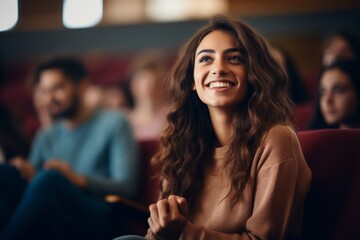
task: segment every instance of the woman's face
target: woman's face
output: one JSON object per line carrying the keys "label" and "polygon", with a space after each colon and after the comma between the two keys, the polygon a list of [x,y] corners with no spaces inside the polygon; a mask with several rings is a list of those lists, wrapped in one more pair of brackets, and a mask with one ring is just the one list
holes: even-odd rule
{"label": "woman's face", "polygon": [[247,85],[246,72],[244,62],[244,57],[240,51],[232,34],[226,31],[220,30],[215,30],[204,37],[196,50],[195,56],[194,73],[194,88],[202,102],[206,104],[209,108],[228,108],[232,109],[238,105],[244,98],[247,92]]}
{"label": "woman's face", "polygon": [[153,70],[143,69],[134,74],[134,75],[130,83],[130,85],[131,91],[136,101],[136,99],[144,98],[149,99],[150,99],[155,96],[158,90],[160,80],[157,72]]}
{"label": "woman's face", "polygon": [[332,125],[337,124],[341,124],[345,122],[356,114],[357,110],[357,96],[356,91],[352,83],[347,75],[338,69],[331,69],[324,72],[321,78],[320,83],[320,108],[324,118],[327,124]]}

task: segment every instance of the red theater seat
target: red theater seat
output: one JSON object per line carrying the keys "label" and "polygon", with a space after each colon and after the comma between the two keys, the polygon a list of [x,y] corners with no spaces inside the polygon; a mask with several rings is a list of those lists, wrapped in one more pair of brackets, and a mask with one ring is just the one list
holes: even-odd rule
{"label": "red theater seat", "polygon": [[113,222],[114,236],[132,234],[141,235],[145,235],[148,227],[147,220],[149,216],[148,207],[151,204],[157,201],[159,190],[159,180],[156,174],[156,170],[151,165],[151,158],[157,151],[159,147],[159,140],[147,140],[138,142],[140,157],[141,168],[140,171],[140,193],[136,201],[128,199],[115,195],[109,195],[104,198],[111,203],[117,205],[116,209],[115,218]]}
{"label": "red theater seat", "polygon": [[300,141],[305,158],[313,174],[312,185],[306,201],[305,208],[303,239],[324,239],[328,240],[339,239],[359,239],[360,233],[360,229],[359,225],[360,221],[360,129],[343,130],[339,129],[333,130],[300,131],[299,134]]}
{"label": "red theater seat", "polygon": [[[305,206],[304,221],[303,239],[310,240],[315,239],[319,240],[324,239],[328,240],[341,239],[357,239],[360,235],[360,160],[360,129],[345,130],[337,129],[322,130],[302,131],[298,132],[301,145],[305,158],[313,174],[311,188],[306,200]],[[125,214],[130,214],[133,218],[126,217],[126,222],[117,225],[117,228],[126,228],[122,234],[133,234],[144,235],[147,227],[146,217],[147,215],[147,206],[151,203],[156,201],[159,188],[158,179],[152,177],[154,173],[154,169],[150,165],[150,159],[157,150],[159,145],[157,141],[140,142],[141,157],[143,166],[142,193],[138,202],[140,205],[131,206],[132,202],[128,203],[120,199],[115,199],[116,204],[125,205],[127,209],[139,209],[135,211],[130,210],[129,212],[121,208],[119,214],[120,218]]]}
{"label": "red theater seat", "polygon": [[313,113],[314,105],[312,102],[308,102],[306,103],[300,104],[295,106],[294,115],[294,124],[300,132],[302,130],[306,130],[309,126]]}

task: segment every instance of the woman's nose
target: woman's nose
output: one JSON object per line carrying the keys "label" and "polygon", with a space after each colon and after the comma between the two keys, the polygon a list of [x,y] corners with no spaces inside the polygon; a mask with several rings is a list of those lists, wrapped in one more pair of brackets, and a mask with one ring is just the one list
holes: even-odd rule
{"label": "woman's nose", "polygon": [[330,91],[329,93],[324,94],[323,99],[324,97],[325,102],[330,103],[333,101],[333,95]]}
{"label": "woman's nose", "polygon": [[222,60],[217,60],[215,61],[214,62],[214,63],[212,67],[211,73],[214,75],[222,75],[227,73],[228,72],[226,66]]}

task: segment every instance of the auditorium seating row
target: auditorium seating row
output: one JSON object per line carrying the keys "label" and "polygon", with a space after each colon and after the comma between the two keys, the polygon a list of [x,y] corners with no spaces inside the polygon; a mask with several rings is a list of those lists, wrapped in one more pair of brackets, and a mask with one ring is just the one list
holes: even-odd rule
{"label": "auditorium seating row", "polygon": [[[326,130],[299,131],[298,134],[303,152],[306,160],[313,173],[311,188],[306,200],[305,205],[303,239],[325,239],[329,240],[342,239],[358,239],[360,232],[359,224],[360,218],[360,129],[345,130],[341,129],[330,129]],[[157,151],[159,144],[157,141],[144,141],[139,143],[140,147],[143,167],[142,172],[143,174],[141,195],[136,203],[114,196],[108,196],[108,200],[119,207],[119,215],[129,214],[131,218],[127,218],[126,222],[118,223],[118,228],[122,228],[126,225],[126,231],[117,234],[135,234],[144,235],[146,231],[148,214],[147,206],[151,203],[156,201],[159,187],[158,179],[153,177],[156,171],[150,166],[150,158]]]}
{"label": "auditorium seating row", "polygon": [[[33,69],[41,59],[33,59],[31,60],[26,60],[6,63],[1,66],[4,71],[0,71],[0,75],[3,74],[3,79],[0,79],[0,100],[11,109],[14,116],[21,121],[21,124],[31,139],[34,136],[39,125],[35,111],[32,104],[31,91],[29,87],[29,81]],[[102,54],[90,54],[82,57],[86,66],[89,71],[89,79],[91,83],[101,85],[109,85],[124,79],[130,66],[130,63],[134,56],[130,54],[116,55]],[[295,111],[295,116],[294,121],[299,130],[306,129],[310,120],[312,111],[312,102],[296,106]],[[304,81],[307,91],[311,93],[311,97],[313,97],[317,82],[315,73],[305,77]],[[173,59],[173,54],[169,52],[169,59]]]}

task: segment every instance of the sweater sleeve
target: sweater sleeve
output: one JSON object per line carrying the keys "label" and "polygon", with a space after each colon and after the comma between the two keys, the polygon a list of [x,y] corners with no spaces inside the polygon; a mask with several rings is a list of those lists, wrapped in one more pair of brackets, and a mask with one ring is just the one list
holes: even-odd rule
{"label": "sweater sleeve", "polygon": [[125,197],[132,198],[136,197],[138,186],[138,170],[139,166],[137,154],[137,148],[135,140],[132,133],[132,129],[127,119],[123,117],[113,130],[111,130],[108,148],[109,147],[108,165],[109,177],[107,178],[96,176],[87,176],[89,184],[88,189],[91,192],[102,195],[111,194],[118,194]]}
{"label": "sweater sleeve", "polygon": [[[228,240],[261,239],[283,239],[287,237],[288,226],[292,219],[292,215],[301,208],[305,193],[299,195],[295,194],[298,187],[298,161],[304,161],[295,133],[291,134],[287,128],[286,130],[276,134],[275,139],[268,139],[255,156],[253,170],[254,177],[253,196],[253,208],[252,213],[246,222],[246,230],[238,233],[225,233],[208,229],[194,225],[188,222],[181,236],[181,240],[199,239],[200,240],[212,240],[219,239]],[[309,185],[310,179],[305,177],[303,186]]]}

